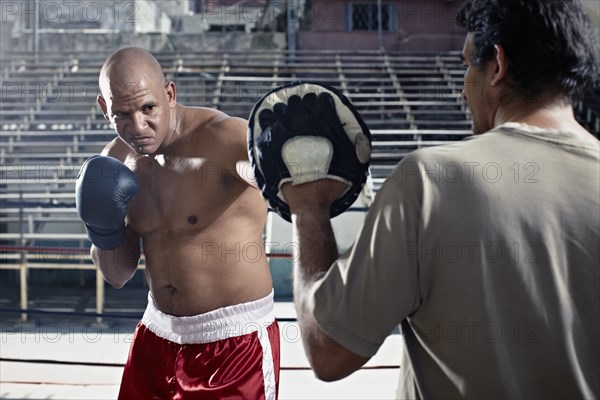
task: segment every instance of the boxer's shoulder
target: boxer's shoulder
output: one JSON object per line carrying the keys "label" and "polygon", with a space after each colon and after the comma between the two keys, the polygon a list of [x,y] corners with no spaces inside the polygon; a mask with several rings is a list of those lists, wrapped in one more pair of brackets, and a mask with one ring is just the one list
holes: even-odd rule
{"label": "boxer's shoulder", "polygon": [[230,116],[218,110],[201,107],[182,107],[181,110],[184,117],[180,133],[182,137],[187,137],[191,144],[203,144],[204,146],[213,147],[228,146],[236,142],[245,145],[247,126],[247,121],[244,119]]}
{"label": "boxer's shoulder", "polygon": [[100,155],[113,157],[123,162],[124,162],[129,155],[133,152],[129,146],[119,137],[116,137],[107,144],[102,151]]}

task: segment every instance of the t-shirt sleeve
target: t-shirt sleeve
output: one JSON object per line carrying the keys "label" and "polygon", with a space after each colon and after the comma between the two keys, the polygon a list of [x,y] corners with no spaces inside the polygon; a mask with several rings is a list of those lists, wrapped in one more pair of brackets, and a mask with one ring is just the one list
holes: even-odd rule
{"label": "t-shirt sleeve", "polygon": [[337,342],[354,353],[366,357],[372,357],[393,329],[417,307],[419,302],[417,253],[414,249],[418,234],[422,193],[421,180],[413,162],[405,159],[388,178],[378,193],[366,216],[365,221],[352,248],[342,255],[313,286],[310,308],[321,329]]}

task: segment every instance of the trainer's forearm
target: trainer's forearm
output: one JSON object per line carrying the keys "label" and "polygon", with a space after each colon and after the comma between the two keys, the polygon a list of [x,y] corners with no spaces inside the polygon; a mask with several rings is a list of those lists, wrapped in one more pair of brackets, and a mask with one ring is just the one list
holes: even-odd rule
{"label": "trainer's forearm", "polygon": [[99,268],[107,282],[117,289],[123,287],[135,274],[138,264],[140,256],[139,236],[128,229],[125,241],[120,246],[113,250],[104,250],[92,245],[90,252],[91,257],[95,265]]}
{"label": "trainer's forearm", "polygon": [[294,279],[294,299],[305,352],[313,370],[320,379],[328,381],[342,379],[361,367],[367,360],[354,354],[340,345],[321,330],[308,307],[309,298],[312,286],[322,273],[327,271],[339,255],[335,238],[329,217],[329,209],[319,211],[314,209],[292,213],[294,237],[298,244],[298,253],[295,258]]}
{"label": "trainer's forearm", "polygon": [[[331,265],[339,256],[336,242],[332,227],[329,218],[328,210],[321,211],[315,210],[311,210],[306,212],[301,211],[292,215],[294,240],[298,242],[297,254],[295,258],[296,262],[295,274],[298,279],[295,283],[302,286],[306,285],[311,286],[321,272],[327,271]],[[302,291],[298,294],[303,294],[306,292]],[[304,289],[304,287],[300,287],[297,289]]]}

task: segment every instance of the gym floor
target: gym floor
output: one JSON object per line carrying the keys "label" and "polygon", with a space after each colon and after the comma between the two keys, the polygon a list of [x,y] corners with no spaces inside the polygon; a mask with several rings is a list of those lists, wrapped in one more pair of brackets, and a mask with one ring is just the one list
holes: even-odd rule
{"label": "gym floor", "polygon": [[[33,309],[57,309],[57,303],[66,305],[61,309],[64,314],[29,314],[27,322],[21,322],[19,313],[0,312],[0,399],[116,399],[122,372],[135,326],[137,322],[136,318],[103,319],[101,323],[82,314],[93,313],[93,299],[89,299],[86,293],[74,290],[69,296],[62,292],[61,299],[48,293],[38,293],[29,306]],[[317,380],[309,368],[302,346],[293,304],[288,301],[277,301],[275,311],[276,317],[280,319],[281,353],[280,399],[394,399],[398,378],[402,347],[400,335],[396,333],[388,337],[381,349],[363,368],[349,377],[337,382],[328,383]],[[127,312],[140,315],[144,305],[140,302],[120,303],[120,297],[107,296],[106,313]],[[3,290],[0,303],[3,310],[9,310],[14,304],[15,295]],[[132,298],[143,298],[141,294]]]}

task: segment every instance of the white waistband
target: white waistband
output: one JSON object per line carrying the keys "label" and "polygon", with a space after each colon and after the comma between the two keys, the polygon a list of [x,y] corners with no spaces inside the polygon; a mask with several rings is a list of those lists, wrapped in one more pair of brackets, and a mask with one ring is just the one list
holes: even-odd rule
{"label": "white waistband", "polygon": [[275,321],[274,312],[273,290],[269,295],[261,299],[254,301],[221,308],[205,313],[194,316],[188,316],[178,317],[163,313],[157,307],[150,293],[148,295],[148,304],[141,322],[151,331],[158,336],[178,344],[190,344],[207,343],[251,333],[267,327]]}

